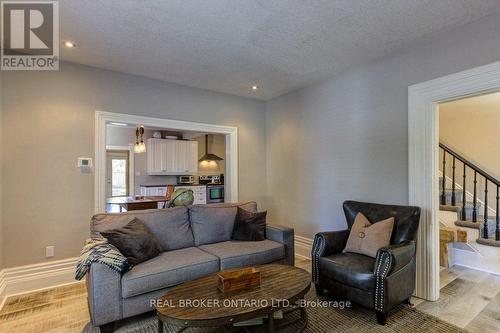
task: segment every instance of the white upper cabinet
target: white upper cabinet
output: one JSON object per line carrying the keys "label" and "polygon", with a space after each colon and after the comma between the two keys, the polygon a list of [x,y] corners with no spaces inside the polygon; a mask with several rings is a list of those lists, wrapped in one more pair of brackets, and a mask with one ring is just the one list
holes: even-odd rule
{"label": "white upper cabinet", "polygon": [[147,139],[147,169],[149,175],[176,175],[197,174],[198,170],[198,142],[196,141],[170,140],[162,139]]}

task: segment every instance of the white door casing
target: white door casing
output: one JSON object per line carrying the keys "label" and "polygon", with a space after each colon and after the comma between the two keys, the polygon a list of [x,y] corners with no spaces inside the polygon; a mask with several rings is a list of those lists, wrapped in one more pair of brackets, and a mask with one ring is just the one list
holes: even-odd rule
{"label": "white door casing", "polygon": [[438,300],[439,296],[439,230],[438,145],[439,141],[438,132],[439,126],[438,119],[438,103],[496,91],[500,90],[500,61],[490,64],[410,86],[408,90],[408,122],[409,176],[409,204],[421,207],[422,211],[418,235],[417,252],[417,274],[415,296],[433,301]]}

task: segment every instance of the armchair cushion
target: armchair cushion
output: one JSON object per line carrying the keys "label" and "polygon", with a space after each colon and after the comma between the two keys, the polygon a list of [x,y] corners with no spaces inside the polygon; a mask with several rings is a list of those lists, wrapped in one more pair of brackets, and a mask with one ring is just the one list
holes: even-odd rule
{"label": "armchair cushion", "polygon": [[351,229],[344,252],[349,252],[363,254],[375,258],[377,253],[378,249],[389,245],[394,223],[394,219],[392,217],[382,221],[376,221],[372,224],[360,211],[357,215]]}
{"label": "armchair cushion", "polygon": [[361,254],[353,253],[340,253],[329,256],[319,258],[319,265],[321,273],[320,281],[324,278],[338,282],[349,286],[368,291],[373,291],[375,287],[375,278],[373,271],[375,259]]}

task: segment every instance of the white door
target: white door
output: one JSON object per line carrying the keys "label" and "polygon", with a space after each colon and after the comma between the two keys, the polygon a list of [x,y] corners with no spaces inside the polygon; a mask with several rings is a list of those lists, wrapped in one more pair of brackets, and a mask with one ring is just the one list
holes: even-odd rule
{"label": "white door", "polygon": [[129,195],[129,151],[106,151],[106,161],[107,165],[106,170],[106,175],[107,179],[106,186],[106,193],[107,197],[124,196]]}

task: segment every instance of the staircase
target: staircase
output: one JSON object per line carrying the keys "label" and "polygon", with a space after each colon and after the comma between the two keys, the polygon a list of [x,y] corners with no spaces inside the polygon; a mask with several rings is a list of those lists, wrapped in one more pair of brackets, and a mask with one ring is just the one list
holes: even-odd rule
{"label": "staircase", "polygon": [[482,266],[476,268],[500,274],[500,234],[499,197],[500,181],[483,170],[444,144],[440,142],[440,175],[439,179],[440,201],[440,221],[441,227],[440,234],[442,247],[444,242],[451,242],[452,246],[447,248],[452,262],[468,266]]}

